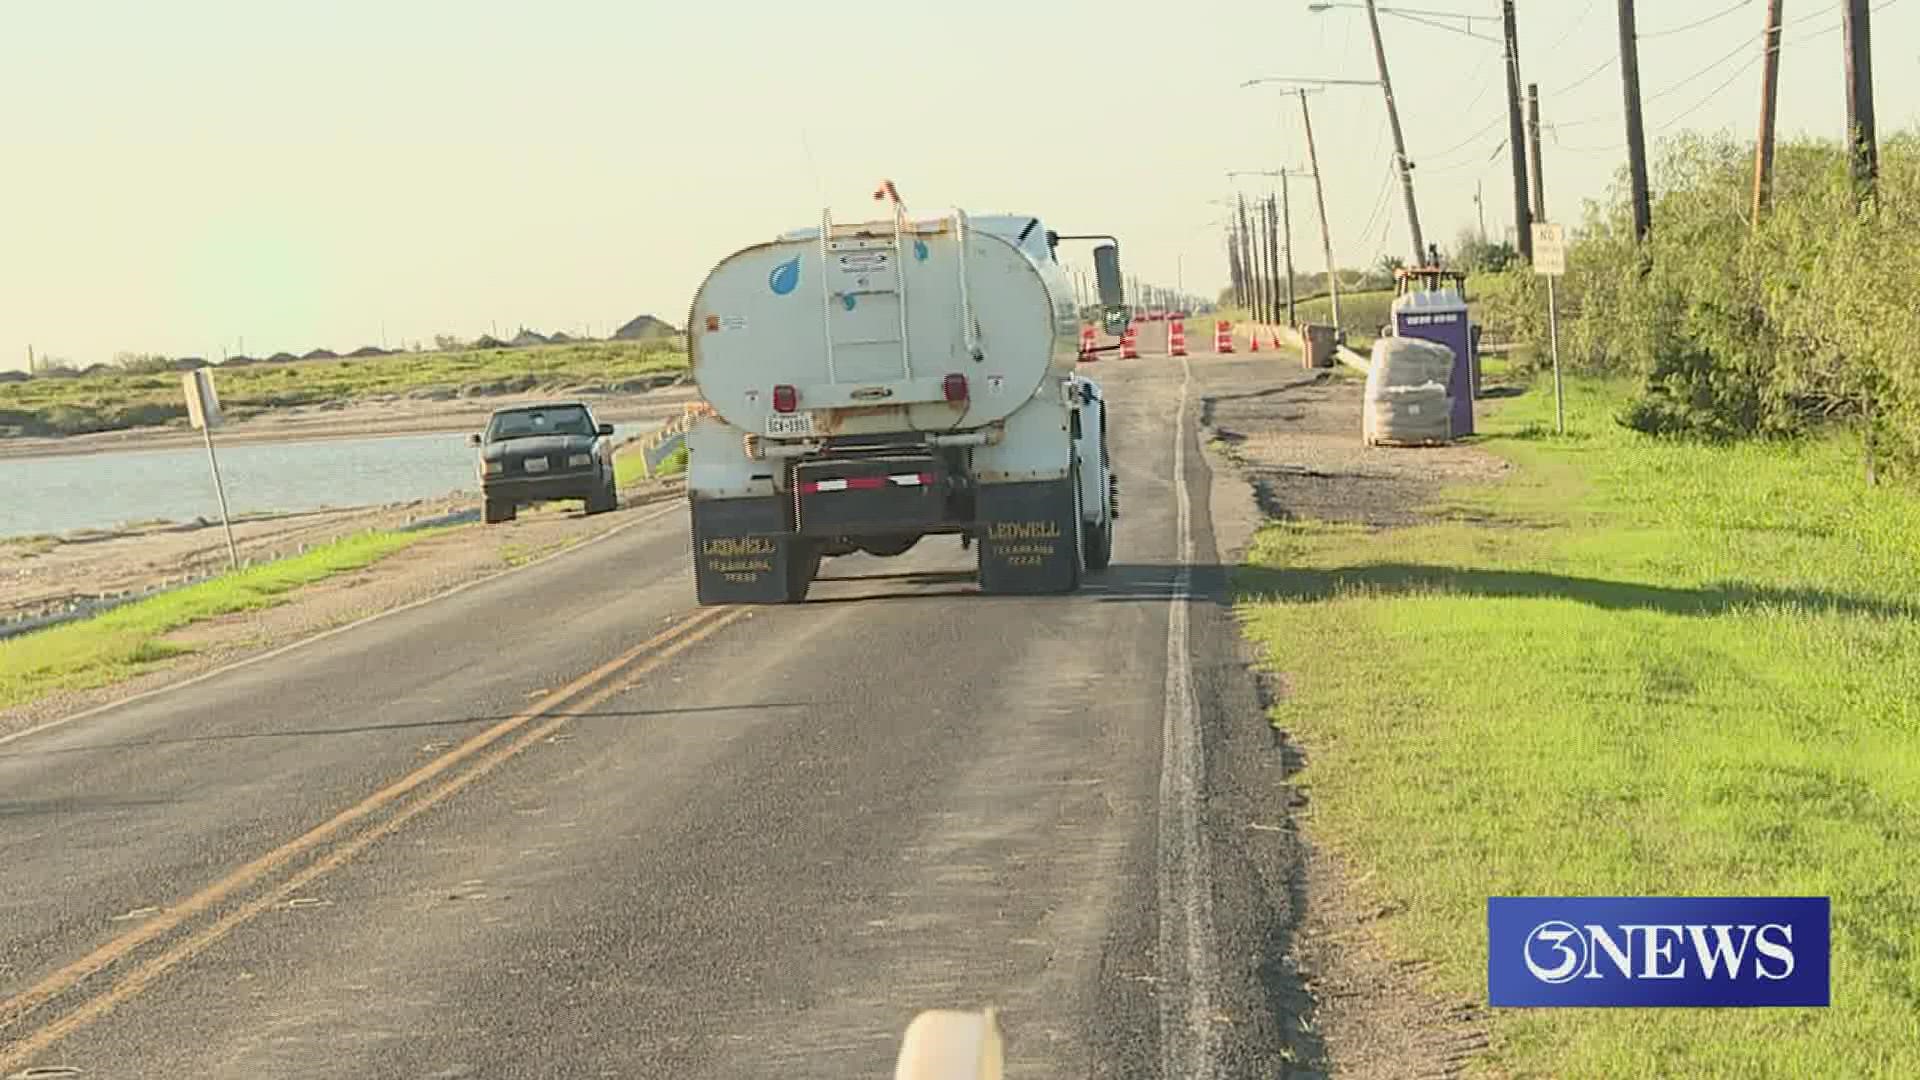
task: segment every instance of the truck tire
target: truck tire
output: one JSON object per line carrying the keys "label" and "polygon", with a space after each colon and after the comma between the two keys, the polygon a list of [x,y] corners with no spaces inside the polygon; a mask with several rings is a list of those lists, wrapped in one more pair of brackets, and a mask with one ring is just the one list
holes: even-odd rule
{"label": "truck tire", "polygon": [[1085,566],[1089,570],[1104,570],[1110,565],[1112,550],[1113,527],[1111,519],[1098,523],[1089,523],[1085,526],[1084,543]]}
{"label": "truck tire", "polygon": [[788,553],[789,566],[786,601],[791,604],[804,602],[810,587],[818,573],[822,559],[822,552],[819,546],[811,542],[795,539]]}
{"label": "truck tire", "polygon": [[860,539],[859,550],[876,557],[886,558],[899,556],[904,554],[915,546],[922,537],[917,534],[903,536],[865,537]]}
{"label": "truck tire", "polygon": [[516,518],[517,508],[515,504],[510,501],[490,499],[483,499],[483,521],[487,524],[496,524],[512,521]]}

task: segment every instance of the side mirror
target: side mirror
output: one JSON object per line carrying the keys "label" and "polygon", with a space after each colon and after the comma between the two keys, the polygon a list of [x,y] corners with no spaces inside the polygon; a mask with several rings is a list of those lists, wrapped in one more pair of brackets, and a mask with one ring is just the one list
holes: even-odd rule
{"label": "side mirror", "polygon": [[482,436],[478,433],[470,433],[468,437],[468,442],[470,446],[477,447],[481,446],[482,442]]}
{"label": "side mirror", "polygon": [[1102,322],[1104,331],[1112,337],[1123,333],[1128,321],[1128,314],[1125,308],[1124,281],[1121,274],[1117,244],[1104,244],[1095,248],[1093,252],[1099,302],[1103,309]]}
{"label": "side mirror", "polygon": [[1125,302],[1124,285],[1120,269],[1117,245],[1105,244],[1095,248],[1093,252],[1099,301],[1102,306],[1110,309],[1123,306]]}
{"label": "side mirror", "polygon": [[607,423],[602,423],[597,426],[597,431],[600,436],[611,437],[614,433],[614,425]]}

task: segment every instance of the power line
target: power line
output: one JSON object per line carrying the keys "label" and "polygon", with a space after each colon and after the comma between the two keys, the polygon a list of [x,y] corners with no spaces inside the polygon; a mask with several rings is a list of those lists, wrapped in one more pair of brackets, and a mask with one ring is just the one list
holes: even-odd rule
{"label": "power line", "polygon": [[1596,77],[1614,65],[1619,59],[1617,53],[1610,56],[1599,65],[1573,82],[1550,91],[1550,96],[1557,97],[1577,88]]}
{"label": "power line", "polygon": [[1555,52],[1564,44],[1579,30],[1598,2],[1598,0],[1589,0],[1587,6],[1562,34],[1546,51],[1550,54]]}
{"label": "power line", "polygon": [[1671,128],[1711,102],[1763,58],[1764,52],[1750,57],[1748,61],[1740,66],[1722,83],[1717,86],[1703,98],[1665,123],[1658,126],[1654,130],[1663,132]]}
{"label": "power line", "polygon": [[1499,116],[1458,143],[1442,151],[1429,155],[1425,155],[1423,160],[1430,162],[1444,159],[1474,143],[1497,126],[1507,123],[1508,117],[1504,114]]}
{"label": "power line", "polygon": [[1736,2],[1716,13],[1705,17],[1694,22],[1664,30],[1640,33],[1637,38],[1644,40],[1663,37],[1681,33],[1712,23],[1749,6],[1749,0],[1736,0]]}

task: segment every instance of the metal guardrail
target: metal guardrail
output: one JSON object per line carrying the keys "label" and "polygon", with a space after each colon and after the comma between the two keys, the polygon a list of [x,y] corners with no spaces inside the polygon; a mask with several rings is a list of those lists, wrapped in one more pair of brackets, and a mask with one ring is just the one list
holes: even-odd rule
{"label": "metal guardrail", "polygon": [[685,445],[685,436],[694,421],[701,416],[715,415],[715,411],[711,405],[704,402],[689,403],[680,415],[669,420],[647,438],[642,447],[642,454],[647,473],[650,477],[655,475],[665,460]]}

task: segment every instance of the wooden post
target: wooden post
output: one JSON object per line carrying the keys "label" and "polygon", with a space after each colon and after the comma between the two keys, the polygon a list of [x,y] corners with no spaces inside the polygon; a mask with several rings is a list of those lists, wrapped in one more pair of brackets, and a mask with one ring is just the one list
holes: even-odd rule
{"label": "wooden post", "polygon": [[1769,0],[1763,37],[1763,63],[1761,107],[1756,155],[1753,197],[1753,226],[1757,228],[1770,202],[1776,126],[1780,43],[1783,0]]}

